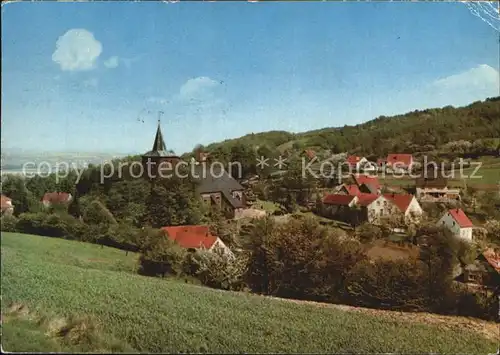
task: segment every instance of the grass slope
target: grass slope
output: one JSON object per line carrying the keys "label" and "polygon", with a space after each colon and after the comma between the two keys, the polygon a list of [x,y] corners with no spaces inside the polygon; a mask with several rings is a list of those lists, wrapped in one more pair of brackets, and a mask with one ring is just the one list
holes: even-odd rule
{"label": "grass slope", "polygon": [[[13,233],[2,233],[2,344],[5,351],[51,351],[83,349],[94,349],[105,351],[196,352],[406,352],[491,353],[495,346],[493,342],[474,334],[459,330],[446,330],[435,326],[393,321],[378,317],[311,305],[290,303],[259,296],[224,292],[173,281],[138,276],[132,272],[137,256],[112,249],[75,242]],[[64,332],[51,330],[58,320],[77,319],[89,316],[97,330],[88,337],[81,337],[93,327],[80,327],[80,337],[56,337]],[[24,317],[14,317],[11,304],[15,303],[25,305]]]}

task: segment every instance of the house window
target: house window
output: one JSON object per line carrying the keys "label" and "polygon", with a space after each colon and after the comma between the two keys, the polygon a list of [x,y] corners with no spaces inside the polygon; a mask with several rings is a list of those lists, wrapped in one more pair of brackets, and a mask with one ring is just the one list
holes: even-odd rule
{"label": "house window", "polygon": [[455,222],[453,220],[453,226],[455,226]]}

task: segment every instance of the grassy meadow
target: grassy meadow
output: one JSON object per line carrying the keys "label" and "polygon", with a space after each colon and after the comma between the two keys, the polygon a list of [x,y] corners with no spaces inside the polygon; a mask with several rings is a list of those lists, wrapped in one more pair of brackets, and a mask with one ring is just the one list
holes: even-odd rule
{"label": "grassy meadow", "polygon": [[493,353],[496,348],[495,343],[475,333],[461,329],[453,330],[434,325],[399,321],[327,307],[282,301],[260,296],[219,291],[184,283],[176,280],[145,277],[135,274],[137,255],[99,246],[76,242],[15,233],[1,233],[2,288],[2,346],[5,351],[33,351],[176,352],[254,353],[259,352],[325,352],[467,353],[482,354]]}

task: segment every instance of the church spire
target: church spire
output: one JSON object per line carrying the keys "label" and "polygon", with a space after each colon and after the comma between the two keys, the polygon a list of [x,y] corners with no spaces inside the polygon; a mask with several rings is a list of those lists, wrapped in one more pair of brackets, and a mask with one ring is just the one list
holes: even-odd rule
{"label": "church spire", "polygon": [[158,119],[158,125],[156,134],[152,150],[154,152],[163,151],[167,150],[165,148],[165,144],[163,138],[160,125],[160,119]]}
{"label": "church spire", "polygon": [[163,138],[160,125],[160,119],[161,115],[165,112],[159,110],[158,115],[158,125],[154,143],[153,146],[152,151],[155,152],[165,151],[166,147]]}

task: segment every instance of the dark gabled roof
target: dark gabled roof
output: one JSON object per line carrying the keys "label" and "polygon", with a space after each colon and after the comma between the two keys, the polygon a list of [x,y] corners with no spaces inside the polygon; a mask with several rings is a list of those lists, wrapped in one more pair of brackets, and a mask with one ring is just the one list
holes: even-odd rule
{"label": "dark gabled roof", "polygon": [[222,168],[220,168],[206,164],[195,165],[193,177],[198,183],[197,189],[198,193],[209,193],[220,192],[226,200],[230,203],[233,208],[243,208],[243,202],[237,199],[232,197],[232,191],[243,191],[244,187],[237,182],[229,173]]}
{"label": "dark gabled roof", "polygon": [[416,179],[415,186],[419,188],[443,188],[447,187],[447,179],[440,177],[442,178],[439,177],[435,179],[433,178],[429,179],[424,177],[420,177]]}
{"label": "dark gabled roof", "polygon": [[230,203],[233,208],[243,208],[244,206],[242,201],[235,198],[233,198],[232,194],[228,191],[223,189],[222,194],[226,200]]}
{"label": "dark gabled roof", "polygon": [[219,192],[226,191],[244,190],[243,186],[242,186],[226,171],[222,168],[217,167],[204,164],[195,165],[193,177],[199,183],[198,188],[198,193],[202,193]]}

